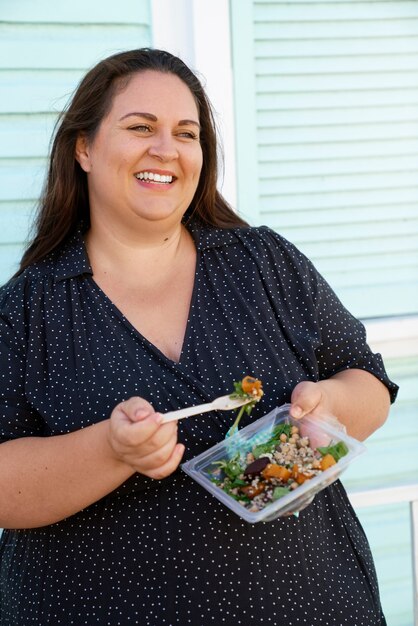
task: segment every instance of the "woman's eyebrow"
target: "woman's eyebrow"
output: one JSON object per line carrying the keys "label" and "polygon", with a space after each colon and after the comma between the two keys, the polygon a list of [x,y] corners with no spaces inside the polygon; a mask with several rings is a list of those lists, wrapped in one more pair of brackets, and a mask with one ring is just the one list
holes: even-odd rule
{"label": "woman's eyebrow", "polygon": [[[153,114],[146,112],[131,112],[122,116],[119,120],[120,121],[132,116],[137,117],[141,117],[149,120],[154,122],[158,122],[158,118]],[[192,125],[196,126],[200,129],[200,125],[197,121],[189,119],[183,119],[178,122],[178,125],[183,126],[188,125]]]}
{"label": "woman's eyebrow", "polygon": [[131,112],[122,116],[119,120],[120,121],[121,121],[131,116],[140,117],[142,117],[150,120],[155,122],[159,119],[156,116],[150,113],[144,112]]}

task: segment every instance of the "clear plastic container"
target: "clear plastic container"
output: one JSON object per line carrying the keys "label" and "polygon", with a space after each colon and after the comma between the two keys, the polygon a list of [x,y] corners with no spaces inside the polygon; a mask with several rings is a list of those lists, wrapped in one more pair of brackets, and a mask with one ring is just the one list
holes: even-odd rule
{"label": "clear plastic container", "polygon": [[[310,504],[318,492],[334,482],[355,458],[366,451],[366,447],[361,442],[349,436],[330,422],[308,416],[298,420],[291,417],[289,413],[290,404],[286,404],[276,408],[266,415],[239,431],[231,437],[222,441],[181,466],[186,473],[240,517],[251,523],[271,521],[276,518],[297,513]],[[232,458],[239,452],[244,462],[247,453],[252,451],[254,446],[268,441],[275,426],[283,422],[298,425],[302,436],[309,437],[311,447],[328,446],[343,441],[349,450],[337,463],[300,485],[294,490],[275,501],[268,504],[261,510],[254,512],[249,510],[226,493],[210,479],[218,469],[216,462]]]}

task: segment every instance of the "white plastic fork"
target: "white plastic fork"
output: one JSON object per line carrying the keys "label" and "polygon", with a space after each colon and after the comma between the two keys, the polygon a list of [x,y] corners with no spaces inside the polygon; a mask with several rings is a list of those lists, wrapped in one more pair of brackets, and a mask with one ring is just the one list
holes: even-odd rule
{"label": "white plastic fork", "polygon": [[230,395],[226,395],[217,398],[211,402],[165,413],[163,417],[163,423],[181,419],[206,412],[217,410],[225,411],[228,410],[233,410],[247,404],[253,400],[250,398],[231,398]]}

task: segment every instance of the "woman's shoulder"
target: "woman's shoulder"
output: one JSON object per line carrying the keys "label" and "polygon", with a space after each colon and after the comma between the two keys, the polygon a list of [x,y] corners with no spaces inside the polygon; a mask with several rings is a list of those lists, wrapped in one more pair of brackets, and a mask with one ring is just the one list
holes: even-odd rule
{"label": "woman's shoulder", "polygon": [[32,297],[38,297],[46,290],[50,291],[54,285],[64,279],[91,272],[81,232],[78,230],[58,247],[42,259],[28,266],[20,273],[11,278],[0,290],[0,307],[4,306],[5,302],[15,299],[28,301]]}
{"label": "woman's shoulder", "polygon": [[277,264],[290,265],[306,269],[306,265],[311,265],[310,261],[298,247],[282,235],[268,226],[264,225],[254,226],[242,227],[234,229],[234,233],[240,241],[253,255],[273,262]]}
{"label": "woman's shoulder", "polygon": [[0,312],[2,313],[18,306],[25,305],[34,294],[39,292],[39,287],[47,281],[53,276],[54,266],[54,262],[52,255],[42,260],[29,266],[25,270],[9,279],[4,285],[0,287]]}

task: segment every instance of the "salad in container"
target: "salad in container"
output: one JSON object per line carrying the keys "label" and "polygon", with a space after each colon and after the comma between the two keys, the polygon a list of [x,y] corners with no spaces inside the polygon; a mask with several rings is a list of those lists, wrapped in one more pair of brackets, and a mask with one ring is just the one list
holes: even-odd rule
{"label": "salad in container", "polygon": [[335,425],[336,421],[305,416],[301,419],[295,419],[289,414],[290,403],[276,408],[266,415],[246,427],[231,434],[224,440],[180,466],[186,473],[231,510],[249,523],[266,522],[284,516],[298,513],[311,503],[317,493],[335,481],[354,459],[366,450],[364,444],[346,434],[344,430]]}

